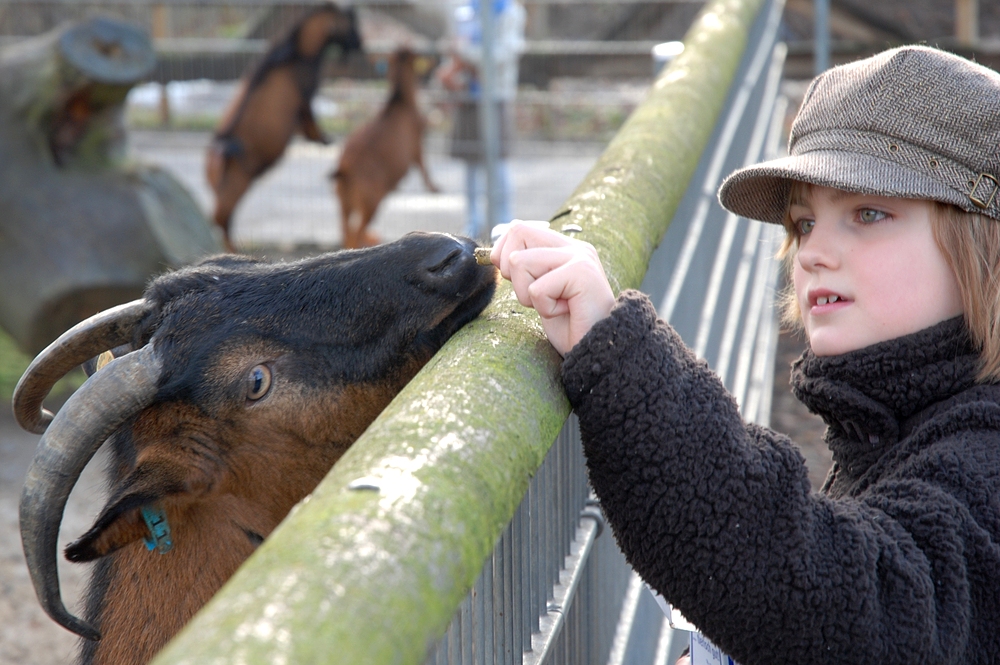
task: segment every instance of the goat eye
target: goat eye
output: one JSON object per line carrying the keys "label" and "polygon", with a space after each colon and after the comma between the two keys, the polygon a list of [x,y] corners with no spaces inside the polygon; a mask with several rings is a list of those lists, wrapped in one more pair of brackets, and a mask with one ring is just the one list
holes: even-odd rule
{"label": "goat eye", "polygon": [[272,378],[270,369],[265,365],[258,365],[251,369],[247,378],[247,399],[254,401],[258,400],[265,396],[269,390]]}

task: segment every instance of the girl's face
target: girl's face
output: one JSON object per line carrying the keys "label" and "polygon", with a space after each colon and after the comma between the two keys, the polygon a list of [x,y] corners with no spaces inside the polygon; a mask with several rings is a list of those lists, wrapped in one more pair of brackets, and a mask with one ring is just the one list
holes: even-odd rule
{"label": "girl's face", "polygon": [[931,222],[932,202],[852,193],[820,186],[805,187],[804,199],[789,206],[791,220],[801,234],[794,260],[793,279],[797,301],[813,354],[820,356],[836,355],[909,334],[964,313],[957,281],[933,237]]}

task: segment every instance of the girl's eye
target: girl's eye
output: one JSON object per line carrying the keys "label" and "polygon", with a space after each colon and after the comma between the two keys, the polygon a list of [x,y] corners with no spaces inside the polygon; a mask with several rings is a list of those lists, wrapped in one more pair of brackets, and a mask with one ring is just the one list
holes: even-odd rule
{"label": "girl's eye", "polygon": [[880,221],[888,216],[884,212],[873,209],[863,209],[859,211],[859,216],[862,223],[868,224]]}
{"label": "girl's eye", "polygon": [[815,220],[806,218],[796,221],[796,225],[798,229],[800,235],[806,235],[812,231],[815,225]]}
{"label": "girl's eye", "polygon": [[261,364],[251,369],[247,377],[246,385],[247,387],[246,396],[248,400],[255,401],[259,400],[267,394],[271,386],[272,380],[271,370],[265,365]]}

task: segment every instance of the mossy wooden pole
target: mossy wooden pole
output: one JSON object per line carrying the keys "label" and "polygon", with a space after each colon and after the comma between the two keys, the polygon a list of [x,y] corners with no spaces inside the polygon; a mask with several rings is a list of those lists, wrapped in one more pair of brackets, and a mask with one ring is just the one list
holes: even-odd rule
{"label": "mossy wooden pole", "polygon": [[[310,498],[301,503],[224,588],[154,662],[159,663],[267,663],[422,664],[429,648],[443,633],[526,491],[527,485],[570,411],[558,379],[559,359],[542,334],[536,314],[519,306],[505,285],[483,316],[461,330],[401,393],[332,470]],[[663,236],[707,142],[745,50],[748,33],[763,0],[715,0],[704,9],[687,35],[685,52],[674,60],[552,223],[555,229],[572,222],[584,228],[579,236],[597,246],[615,289],[639,286],[654,248]]]}

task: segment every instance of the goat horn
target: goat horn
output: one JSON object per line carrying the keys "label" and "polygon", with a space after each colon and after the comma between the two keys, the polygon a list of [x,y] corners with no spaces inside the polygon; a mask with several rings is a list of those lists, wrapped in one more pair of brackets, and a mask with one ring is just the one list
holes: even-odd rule
{"label": "goat horn", "polygon": [[41,405],[55,383],[75,367],[102,352],[128,341],[135,326],[154,307],[149,302],[139,299],[101,312],[79,323],[61,335],[36,356],[19,380],[13,395],[13,411],[18,424],[26,430],[38,434],[43,433],[53,418],[53,414]]}
{"label": "goat horn", "polygon": [[59,411],[41,440],[28,472],[20,501],[20,528],[25,557],[36,593],[43,608],[52,619],[72,632],[92,640],[100,639],[100,633],[93,627],[68,612],[61,599],[56,556],[58,533],[68,497],[84,468],[105,440],[125,422],[153,401],[163,364],[150,345],[113,361],[92,376],[69,399]]}

